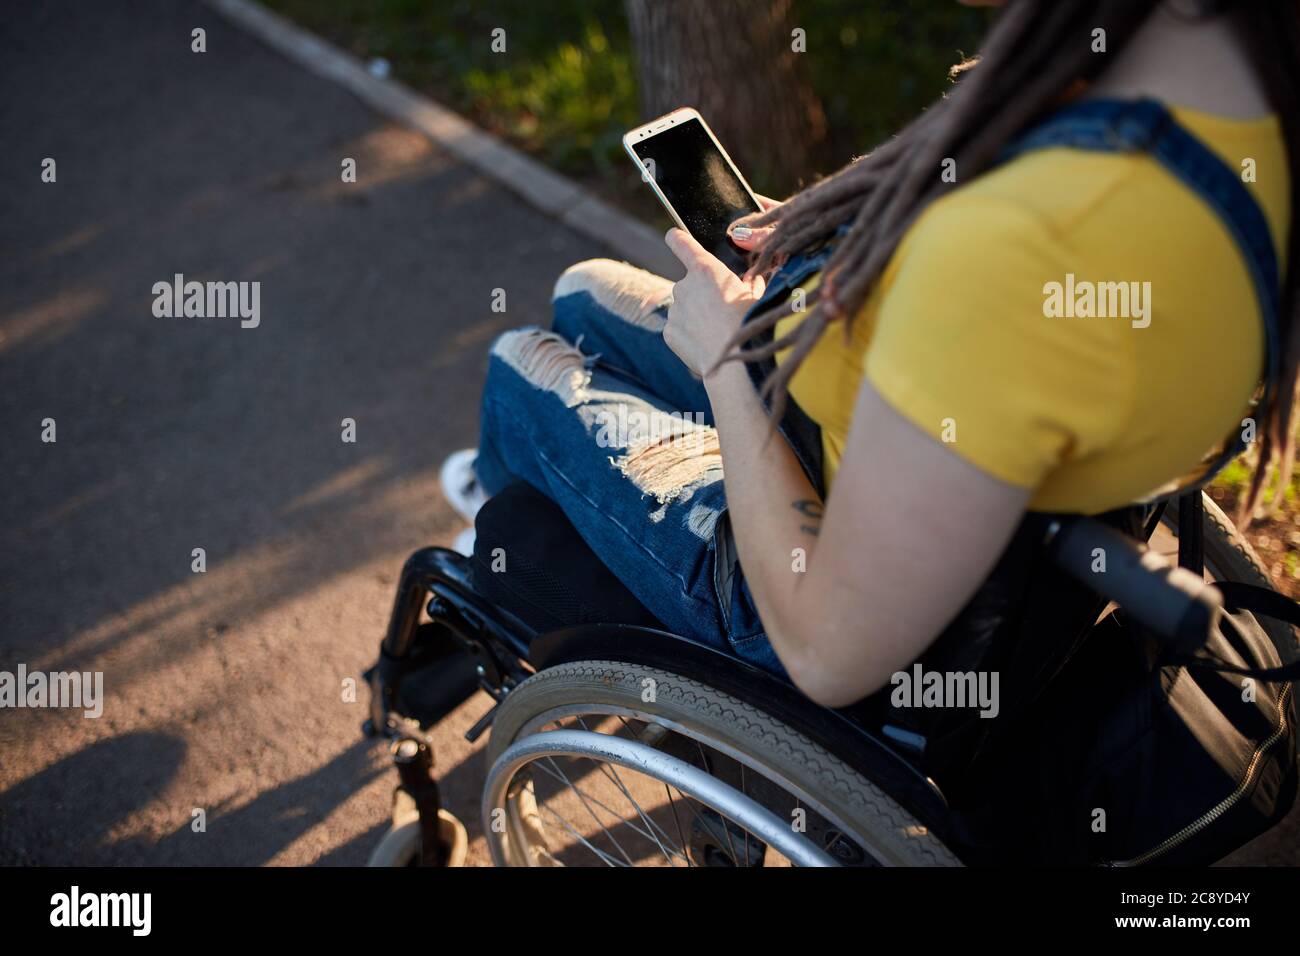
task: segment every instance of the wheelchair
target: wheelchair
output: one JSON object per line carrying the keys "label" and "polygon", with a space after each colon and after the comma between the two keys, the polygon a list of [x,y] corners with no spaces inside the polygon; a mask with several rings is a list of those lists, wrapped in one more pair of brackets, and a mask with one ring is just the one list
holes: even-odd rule
{"label": "wheelchair", "polygon": [[[949,803],[950,788],[968,783],[937,779],[924,768],[925,739],[891,724],[878,699],[839,710],[815,705],[785,680],[722,651],[667,632],[587,547],[554,504],[526,486],[513,486],[488,502],[479,514],[474,557],[433,546],[414,552],[404,565],[378,662],[364,675],[372,695],[364,734],[388,740],[398,776],[391,827],[371,856],[372,865],[458,865],[465,860],[467,831],[440,804],[430,732],[445,715],[481,688],[492,698],[492,706],[465,735],[473,743],[491,727],[480,810],[483,835],[495,866],[954,866],[1000,862],[997,845],[973,837]],[[1086,571],[1099,545],[1125,573],[1108,575],[1096,628],[1124,612],[1172,640],[1214,608],[1210,580],[1267,584],[1268,578],[1249,546],[1211,499],[1196,490],[1150,512],[1142,541],[1086,517],[1050,527],[1052,561],[1091,587],[1098,577]],[[1289,661],[1296,657],[1295,631],[1279,623],[1270,634]]]}

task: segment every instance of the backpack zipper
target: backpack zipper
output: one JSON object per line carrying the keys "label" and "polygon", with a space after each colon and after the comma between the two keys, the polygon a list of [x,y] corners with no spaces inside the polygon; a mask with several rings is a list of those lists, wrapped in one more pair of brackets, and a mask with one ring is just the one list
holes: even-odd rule
{"label": "backpack zipper", "polygon": [[1287,728],[1287,706],[1292,687],[1288,681],[1278,699],[1279,721],[1276,730],[1257,747],[1241,780],[1234,791],[1203,815],[1182,828],[1153,848],[1129,860],[1108,862],[1107,867],[1130,867],[1142,865],[1178,846],[1205,829],[1235,806],[1249,789],[1259,768],[1264,752],[1280,740]]}

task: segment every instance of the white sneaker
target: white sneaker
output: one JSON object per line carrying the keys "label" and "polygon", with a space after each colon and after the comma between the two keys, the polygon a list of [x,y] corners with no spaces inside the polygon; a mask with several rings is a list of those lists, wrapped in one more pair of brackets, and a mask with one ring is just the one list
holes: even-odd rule
{"label": "white sneaker", "polygon": [[472,524],[477,513],[486,502],[488,498],[478,481],[474,471],[474,464],[477,457],[477,448],[458,450],[450,455],[441,466],[440,481],[444,495],[453,509]]}
{"label": "white sneaker", "polygon": [[453,543],[451,549],[467,557],[472,557],[476,538],[476,530],[472,525],[458,534]]}

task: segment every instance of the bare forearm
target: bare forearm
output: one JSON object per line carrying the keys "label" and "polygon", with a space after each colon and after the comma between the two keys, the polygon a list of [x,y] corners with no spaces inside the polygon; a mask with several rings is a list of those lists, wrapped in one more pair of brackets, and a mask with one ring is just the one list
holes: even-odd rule
{"label": "bare forearm", "polygon": [[[884,401],[868,381],[861,384],[823,527],[822,506],[787,443],[774,434],[767,415],[743,365],[730,362],[705,377],[720,436],[728,501],[739,557],[769,640],[797,686],[817,702],[839,707],[879,690],[896,670],[915,660],[983,581],[1019,523],[1034,489],[1012,485],[977,468]],[[684,230],[674,228],[665,239],[688,273],[675,287],[664,334],[664,342],[696,375],[712,366],[765,289],[761,277],[740,280]]]}
{"label": "bare forearm", "polygon": [[799,611],[800,587],[820,531],[822,504],[787,443],[771,429],[768,416],[745,369],[738,363],[728,363],[705,380],[718,430],[723,454],[725,490],[739,557],[770,642],[796,682],[813,649],[798,622],[807,618]]}

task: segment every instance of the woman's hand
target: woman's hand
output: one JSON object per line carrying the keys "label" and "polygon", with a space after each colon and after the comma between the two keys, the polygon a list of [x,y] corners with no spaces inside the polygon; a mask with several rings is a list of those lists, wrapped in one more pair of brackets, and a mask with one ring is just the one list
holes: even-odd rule
{"label": "woman's hand", "polygon": [[765,283],[761,277],[740,279],[684,230],[675,227],[664,237],[668,247],[687,269],[687,275],[674,285],[672,302],[663,334],[667,345],[697,377],[703,378],[715,365],[749,309],[763,294]]}
{"label": "woman's hand", "polygon": [[[757,251],[772,233],[774,226],[766,226],[754,228],[746,226],[733,226],[729,231],[730,238],[737,247],[749,252]],[[784,204],[780,201],[774,200],[767,197],[755,194],[764,213]]]}

